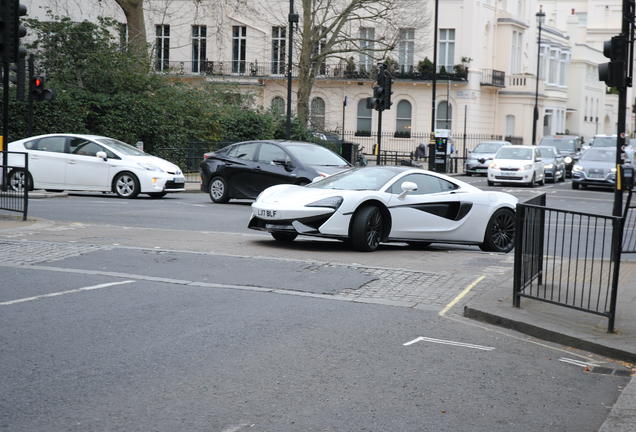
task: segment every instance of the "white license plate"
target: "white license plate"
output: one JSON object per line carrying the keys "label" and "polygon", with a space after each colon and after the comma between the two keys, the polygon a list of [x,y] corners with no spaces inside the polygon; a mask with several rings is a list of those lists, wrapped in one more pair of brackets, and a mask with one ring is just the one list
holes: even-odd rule
{"label": "white license plate", "polygon": [[487,173],[488,171],[488,169],[476,169],[476,172],[479,173]]}
{"label": "white license plate", "polygon": [[603,174],[593,173],[591,174],[589,174],[589,178],[595,178],[600,179],[604,178],[604,176]]}
{"label": "white license plate", "polygon": [[256,216],[265,219],[280,219],[280,215],[278,211],[274,210],[257,209],[256,212]]}
{"label": "white license plate", "polygon": [[183,183],[185,182],[185,178],[183,177],[175,177],[174,180],[175,183]]}
{"label": "white license plate", "polygon": [[502,174],[500,175],[505,176],[516,176],[517,174],[517,172],[509,172],[505,171],[500,173]]}

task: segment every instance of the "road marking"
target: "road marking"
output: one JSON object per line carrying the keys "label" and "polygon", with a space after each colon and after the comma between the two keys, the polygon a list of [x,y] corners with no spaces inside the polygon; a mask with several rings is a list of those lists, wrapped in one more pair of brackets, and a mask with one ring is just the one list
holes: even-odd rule
{"label": "road marking", "polygon": [[485,276],[481,276],[475,281],[466,288],[441,311],[439,313],[440,316],[444,316],[447,311],[449,310],[458,302],[475,286],[482,280],[486,277]]}
{"label": "road marking", "polygon": [[571,364],[578,366],[585,367],[589,366],[592,367],[599,367],[600,365],[592,363],[583,362],[583,361],[566,358],[560,358],[559,361]]}
{"label": "road marking", "polygon": [[85,291],[99,289],[117,285],[125,284],[135,282],[131,280],[117,282],[101,284],[77,289],[54,293],[47,294],[26,298],[14,300],[6,302],[0,303],[0,306],[16,304],[18,303],[38,300],[43,298],[52,297],[69,294]]}
{"label": "road marking", "polygon": [[404,346],[408,346],[421,341],[457,346],[463,347],[484,350],[489,351],[495,349],[495,347],[489,347],[477,345],[469,344],[458,342],[443,340],[436,339],[424,337],[419,337],[411,341],[403,344]]}

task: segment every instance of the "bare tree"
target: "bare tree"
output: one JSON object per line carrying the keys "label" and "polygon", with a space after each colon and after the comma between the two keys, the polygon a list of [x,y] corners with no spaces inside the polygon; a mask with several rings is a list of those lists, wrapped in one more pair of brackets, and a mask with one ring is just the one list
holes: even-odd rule
{"label": "bare tree", "polygon": [[[417,35],[418,39],[413,38],[414,45],[409,48],[420,51],[428,45],[426,37],[430,29],[430,11],[426,0],[301,0],[299,34],[295,41],[298,76],[297,113],[306,124],[309,118],[309,100],[315,81],[328,58],[337,58],[349,63],[351,54],[360,53],[377,61],[381,61],[397,49],[400,55],[406,55],[399,48],[400,41],[408,31]],[[369,39],[369,33],[360,29],[373,29],[373,39]],[[401,60],[413,62],[413,51],[410,58]]]}
{"label": "bare tree", "polygon": [[145,52],[147,45],[146,32],[144,16],[144,7],[143,9],[144,0],[114,0],[121,8],[126,16],[128,32],[128,38],[129,44],[140,52]]}

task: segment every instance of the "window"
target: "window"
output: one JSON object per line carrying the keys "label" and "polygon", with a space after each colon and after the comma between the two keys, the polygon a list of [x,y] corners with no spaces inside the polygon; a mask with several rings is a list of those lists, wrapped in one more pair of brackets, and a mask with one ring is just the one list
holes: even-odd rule
{"label": "window", "polygon": [[273,160],[281,160],[287,162],[291,162],[291,157],[281,148],[273,144],[262,143],[259,151],[258,162],[263,163],[270,164],[274,164]]}
{"label": "window", "polygon": [[443,101],[438,104],[436,115],[436,129],[448,129],[448,130],[452,129],[452,105],[447,104],[447,101]]}
{"label": "window", "polygon": [[515,116],[513,115],[507,115],[505,121],[506,121],[505,126],[505,137],[513,137],[515,132]]}
{"label": "window", "polygon": [[557,49],[550,49],[549,53],[548,78],[548,84],[557,84],[557,71],[558,67],[557,54]]}
{"label": "window", "polygon": [[102,151],[106,152],[106,150],[101,146],[93,142],[84,140],[79,140],[75,139],[70,141],[70,149],[72,154],[88,156],[95,157],[98,152]]}
{"label": "window", "polygon": [[156,63],[155,67],[157,71],[163,71],[169,68],[170,32],[170,25],[156,25]]}
{"label": "window", "polygon": [[253,160],[258,144],[259,143],[248,143],[244,144],[237,145],[231,148],[228,152],[228,156],[240,159],[249,160]]}
{"label": "window", "polygon": [[125,49],[128,44],[129,40],[129,38],[128,27],[126,23],[119,23],[119,28],[120,48]]}
{"label": "window", "polygon": [[562,52],[560,56],[559,71],[559,85],[562,86],[567,86],[567,65],[569,62],[569,54],[565,52]]}
{"label": "window", "polygon": [[272,112],[276,115],[284,115],[286,111],[285,106],[285,101],[282,97],[278,96],[275,96],[271,101],[270,107]]}
{"label": "window", "polygon": [[411,72],[413,67],[414,59],[414,44],[415,36],[414,38],[415,29],[399,29],[398,56],[398,62],[401,72]]}
{"label": "window", "polygon": [[412,107],[410,102],[405,100],[401,100],[397,105],[396,114],[396,125],[395,132],[403,134],[406,133],[410,133],[412,128],[411,125]]}
{"label": "window", "polygon": [[245,74],[246,47],[246,26],[233,26],[232,53],[232,73]]}
{"label": "window", "polygon": [[540,46],[539,64],[537,73],[539,81],[540,80],[545,80],[546,75],[545,71],[546,65],[547,64],[546,59],[548,47],[546,46]]}
{"label": "window", "polygon": [[361,71],[371,71],[374,65],[373,51],[374,47],[374,39],[375,37],[373,28],[360,28],[359,34],[360,42],[360,47],[361,51],[359,57],[359,64]]}
{"label": "window", "polygon": [[42,139],[38,141],[37,146],[37,150],[42,151],[60,153],[65,153],[65,147],[66,137],[48,137]]}
{"label": "window", "polygon": [[199,73],[203,70],[205,70],[204,63],[207,57],[206,52],[206,33],[207,29],[206,26],[194,25],[192,27],[192,73]]}
{"label": "window", "polygon": [[454,190],[459,187],[452,183],[427,174],[410,174],[399,180],[391,186],[390,192],[393,194],[399,194],[403,192],[402,185],[405,182],[412,182],[417,185],[417,189],[414,191],[409,193],[409,195],[416,195],[436,193]]}
{"label": "window", "polygon": [[575,14],[578,19],[578,26],[583,27],[587,27],[587,13],[577,13]]}
{"label": "window", "polygon": [[510,70],[512,74],[519,74],[521,71],[521,59],[522,37],[522,32],[513,31],[512,34],[511,59],[511,65]]}
{"label": "window", "polygon": [[310,116],[309,120],[312,127],[317,130],[325,130],[325,103],[323,99],[319,97],[312,99],[310,106]]}
{"label": "window", "polygon": [[[316,57],[321,55],[324,51],[326,46],[327,38],[326,32],[326,28],[322,27],[320,29],[316,28],[314,30],[314,38],[315,42],[312,49],[312,57]],[[320,60],[320,68],[317,75],[324,75],[326,71],[326,62],[323,56]],[[312,67],[313,67],[315,63],[312,63]]]}
{"label": "window", "polygon": [[366,107],[366,99],[363,99],[358,102],[357,109],[357,119],[356,132],[370,132],[372,129],[372,110]]}
{"label": "window", "polygon": [[440,29],[439,40],[439,49],[438,68],[445,67],[445,71],[452,72],[454,64],[454,49],[455,33],[455,29]]}
{"label": "window", "polygon": [[272,27],[272,75],[285,75],[286,48],[286,27]]}

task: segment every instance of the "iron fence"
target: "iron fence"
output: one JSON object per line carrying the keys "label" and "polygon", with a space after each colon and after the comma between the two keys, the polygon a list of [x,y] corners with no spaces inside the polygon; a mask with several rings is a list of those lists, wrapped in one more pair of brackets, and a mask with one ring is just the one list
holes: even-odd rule
{"label": "iron fence", "polygon": [[[2,162],[0,174],[0,183],[3,185],[0,188],[0,209],[21,213],[23,216],[23,220],[27,220],[28,206],[28,198],[30,181],[28,175],[28,160],[27,153],[23,152],[6,152],[7,156],[7,162],[2,157]],[[3,173],[8,173],[15,169],[19,169],[22,176],[23,183],[14,188],[9,184],[9,175],[3,180]]]}
{"label": "iron fence", "polygon": [[531,201],[517,204],[513,302],[514,307],[520,307],[520,297],[526,297],[602,316],[608,317],[608,331],[613,333],[621,251],[622,217],[601,215],[546,208],[545,194]]}

